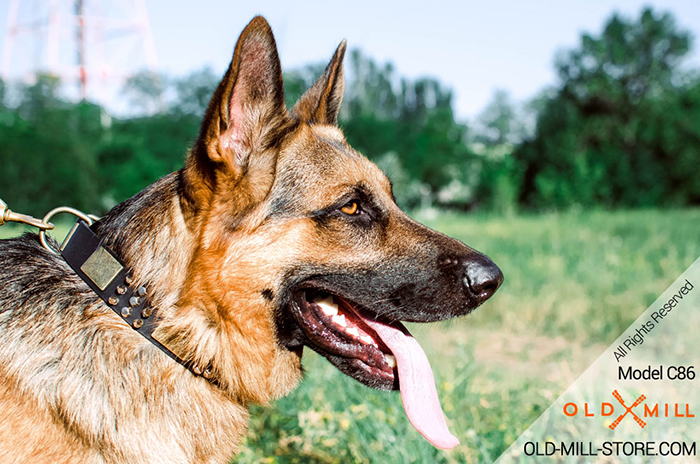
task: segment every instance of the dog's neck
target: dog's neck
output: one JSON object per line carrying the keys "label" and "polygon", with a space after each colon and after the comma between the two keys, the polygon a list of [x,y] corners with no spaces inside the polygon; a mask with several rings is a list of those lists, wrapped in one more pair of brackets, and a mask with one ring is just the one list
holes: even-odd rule
{"label": "dog's neck", "polygon": [[[285,385],[295,385],[300,376],[300,361],[298,353],[289,352],[273,343],[268,346],[260,343],[255,353],[248,353],[246,338],[259,337],[269,340],[276,339],[273,323],[260,316],[254,318],[246,309],[246,298],[241,298],[236,308],[221,308],[220,301],[198,288],[206,286],[207,271],[202,271],[197,255],[202,249],[200,238],[202,223],[192,216],[192,211],[183,201],[185,169],[163,178],[112,210],[93,227],[105,246],[111,250],[133,271],[136,284],[146,286],[149,291],[149,303],[158,309],[160,322],[156,333],[159,340],[166,339],[166,346],[184,360],[203,366],[212,365],[216,383],[223,393],[241,404],[264,403],[288,393],[266,387],[280,383],[268,381],[273,376],[283,375],[289,378]],[[248,316],[255,321],[254,333],[240,332],[241,321],[216,321],[216,314],[228,312],[247,323]],[[162,355],[165,365],[176,363]],[[251,357],[262,358],[251,363]],[[241,370],[242,365],[255,366]]]}
{"label": "dog's neck", "polygon": [[93,226],[95,233],[103,240],[103,244],[118,256],[134,273],[135,282],[146,285],[149,290],[151,304],[156,305],[172,306],[176,303],[186,275],[186,270],[191,258],[195,236],[188,228],[183,218],[178,195],[181,174],[179,170],[163,178],[148,187],[133,197],[118,205]]}

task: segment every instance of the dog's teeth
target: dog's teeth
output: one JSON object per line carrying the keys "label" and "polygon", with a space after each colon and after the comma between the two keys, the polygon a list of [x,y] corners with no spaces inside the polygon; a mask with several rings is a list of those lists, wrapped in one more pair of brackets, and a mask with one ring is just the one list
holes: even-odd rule
{"label": "dog's teeth", "polygon": [[360,340],[367,344],[373,345],[376,346],[374,339],[368,335],[362,335],[360,338]]}
{"label": "dog's teeth", "polygon": [[334,300],[332,295],[329,295],[323,296],[320,294],[316,294],[313,299],[313,302],[318,304],[320,302],[324,302],[330,305],[335,305]]}
{"label": "dog's teeth", "polygon": [[359,330],[355,327],[349,327],[348,329],[347,327],[346,333],[347,333],[355,337],[358,337],[359,335]]}
{"label": "dog's teeth", "polygon": [[323,313],[328,316],[334,316],[338,314],[338,306],[334,304],[329,304],[326,300],[322,300],[316,303],[320,308]]}
{"label": "dog's teeth", "polygon": [[384,354],[384,357],[388,365],[392,368],[396,367],[396,360],[394,355],[388,354]]}
{"label": "dog's teeth", "polygon": [[336,315],[331,317],[332,322],[343,327],[347,327],[347,323],[345,319],[345,315],[340,314],[342,315]]}

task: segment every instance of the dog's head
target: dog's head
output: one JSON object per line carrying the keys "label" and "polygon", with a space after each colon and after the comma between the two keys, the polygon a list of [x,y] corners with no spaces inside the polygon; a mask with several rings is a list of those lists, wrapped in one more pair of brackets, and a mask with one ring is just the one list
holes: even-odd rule
{"label": "dog's head", "polygon": [[[211,324],[228,333],[228,341],[271,370],[280,369],[281,352],[301,352],[303,345],[314,349],[346,374],[373,388],[400,389],[415,415],[434,414],[433,420],[445,422],[436,412],[425,413],[424,408],[434,408],[434,386],[418,384],[433,382],[425,356],[400,321],[423,322],[443,320],[467,314],[493,295],[504,277],[491,259],[456,240],[432,230],[410,219],[394,202],[391,183],[376,166],[348,145],[336,124],[344,87],[342,63],[346,43],[341,43],[321,77],[289,113],[285,106],[280,65],[272,32],[264,19],[257,17],[245,28],[236,46],[233,59],[208,108],[199,138],[187,162],[183,201],[192,229],[198,231],[198,247],[182,302],[207,312]],[[251,379],[242,378],[238,387],[246,388]],[[272,390],[283,394],[286,386],[271,386]],[[450,444],[435,437],[433,441],[447,448]],[[277,371],[271,378],[288,379]],[[417,428],[439,427],[425,423]]]}

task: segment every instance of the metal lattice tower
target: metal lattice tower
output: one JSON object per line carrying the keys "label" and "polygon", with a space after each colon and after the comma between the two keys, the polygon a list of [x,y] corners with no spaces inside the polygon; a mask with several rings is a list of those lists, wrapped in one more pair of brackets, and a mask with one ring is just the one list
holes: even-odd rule
{"label": "metal lattice tower", "polygon": [[20,79],[26,82],[32,82],[38,71],[58,76],[63,83],[68,96],[95,101],[106,104],[117,95],[126,78],[138,71],[147,70],[154,71],[157,67],[157,59],[148,16],[144,0],[10,0],[5,38],[3,43],[1,77],[6,80]]}

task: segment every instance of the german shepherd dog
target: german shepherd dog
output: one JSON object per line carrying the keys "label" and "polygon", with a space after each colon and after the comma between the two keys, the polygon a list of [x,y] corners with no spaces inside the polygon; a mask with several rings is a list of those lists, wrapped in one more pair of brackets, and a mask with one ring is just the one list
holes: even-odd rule
{"label": "german shepherd dog", "polygon": [[457,241],[413,221],[395,205],[390,182],[378,168],[348,145],[336,124],[344,87],[342,64],[346,43],[341,43],[324,72],[290,112],[285,108],[280,63],[271,29],[264,19],[256,16],[243,31],[235,47],[232,62],[214,94],[184,168],[165,177],[119,205],[90,227],[103,244],[131,270],[134,282],[148,287],[159,340],[191,365],[208,366],[208,379],[183,367],[134,330],[86,285],[61,256],[44,249],[34,233],[0,243],[0,463],[224,463],[233,456],[246,429],[250,404],[265,404],[290,392],[302,378],[301,356],[304,345],[316,351],[341,371],[371,388],[400,391],[409,420],[433,445],[446,449],[458,444],[446,427],[427,357],[400,321],[430,322],[466,315],[490,297],[503,281],[502,273],[490,259]]}

